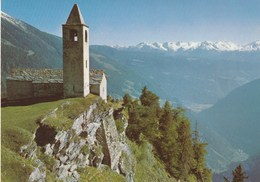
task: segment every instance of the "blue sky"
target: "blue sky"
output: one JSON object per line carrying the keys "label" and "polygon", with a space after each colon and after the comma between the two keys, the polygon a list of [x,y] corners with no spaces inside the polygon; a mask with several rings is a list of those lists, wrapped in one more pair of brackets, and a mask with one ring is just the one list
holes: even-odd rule
{"label": "blue sky", "polygon": [[240,44],[248,43],[260,39],[260,0],[2,0],[2,10],[12,16],[20,19],[40,29],[40,30],[61,36],[61,24],[65,23],[67,18],[74,3],[78,3],[86,23],[90,28],[90,37],[91,44],[122,45],[134,45],[141,42],[146,42],[185,41],[197,41],[212,40],[210,41],[224,40],[231,41]]}

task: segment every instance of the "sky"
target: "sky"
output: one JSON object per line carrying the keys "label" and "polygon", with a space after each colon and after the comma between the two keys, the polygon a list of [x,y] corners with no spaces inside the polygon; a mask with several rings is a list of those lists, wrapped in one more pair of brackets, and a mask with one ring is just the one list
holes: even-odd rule
{"label": "sky", "polygon": [[90,27],[90,40],[91,44],[110,45],[135,45],[141,42],[166,42],[189,41],[206,41],[204,40],[215,41],[221,40],[230,41],[239,44],[246,44],[260,39],[260,0],[2,0],[1,9],[6,13],[12,16],[28,23],[43,31],[60,36],[61,36],[61,25],[65,23],[74,4],[78,4],[86,24]]}

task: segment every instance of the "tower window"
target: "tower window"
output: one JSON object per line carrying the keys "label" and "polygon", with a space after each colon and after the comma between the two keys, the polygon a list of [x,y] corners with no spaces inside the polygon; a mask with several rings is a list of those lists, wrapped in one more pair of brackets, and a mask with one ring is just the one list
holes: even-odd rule
{"label": "tower window", "polygon": [[70,33],[70,40],[76,42],[78,41],[78,34],[76,30],[71,30]]}
{"label": "tower window", "polygon": [[88,36],[87,30],[85,30],[85,42],[87,42]]}

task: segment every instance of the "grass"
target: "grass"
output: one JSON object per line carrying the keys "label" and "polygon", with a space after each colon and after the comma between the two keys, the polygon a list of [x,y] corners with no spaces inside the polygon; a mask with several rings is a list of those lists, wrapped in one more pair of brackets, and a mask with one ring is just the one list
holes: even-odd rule
{"label": "grass", "polygon": [[172,182],[176,182],[176,180],[170,177],[170,176],[166,171],[164,165],[154,156],[151,143],[150,145],[146,140],[142,141],[140,145],[138,145],[134,142],[128,141],[128,143],[132,150],[136,158],[136,167],[134,179],[135,182],[144,182],[155,181]]}
{"label": "grass", "polygon": [[67,99],[63,104],[59,106],[56,112],[56,115],[48,117],[44,122],[46,124],[54,128],[55,128],[56,131],[65,130],[69,129],[72,125],[74,120],[75,119],[87,109],[88,109],[90,105],[96,101],[97,101],[98,98],[95,96],[91,94],[89,95],[88,95],[86,99],[79,98]]}
{"label": "grass", "polygon": [[[58,130],[61,129],[66,129],[72,125],[72,119],[78,114],[83,112],[92,103],[98,98],[91,94],[86,98],[72,98],[51,102],[40,103],[27,106],[17,106],[7,107],[1,108],[1,155],[2,159],[1,164],[2,171],[1,178],[2,181],[10,182],[15,181],[27,181],[31,172],[32,172],[34,166],[34,162],[28,159],[21,157],[19,153],[20,147],[29,143],[32,139],[33,134],[38,126],[37,121],[39,121],[45,116],[56,108],[61,108],[61,105],[65,103],[69,103],[65,108],[64,115],[62,115],[62,110],[57,110],[57,119],[54,117],[50,117],[51,119],[45,121],[45,123]],[[53,179],[53,175],[47,170],[47,179]],[[53,162],[46,157],[46,161]],[[80,108],[76,108],[77,105]]]}
{"label": "grass", "polygon": [[29,176],[33,170],[33,162],[25,159],[16,153],[7,148],[3,146],[1,146],[1,181],[3,182],[28,181]]}
{"label": "grass", "polygon": [[118,119],[115,121],[117,130],[119,134],[123,132],[124,130],[124,122],[120,119]]}
{"label": "grass", "polygon": [[2,131],[1,135],[2,139],[2,144],[8,148],[12,149],[16,147],[12,146],[18,144],[21,146],[25,144],[29,143],[31,137],[35,130],[37,126],[37,120],[47,114],[51,111],[56,108],[62,103],[64,102],[64,100],[60,100],[60,101],[42,103],[26,106],[21,106],[7,107],[1,108],[1,125]]}
{"label": "grass", "polygon": [[94,167],[87,167],[86,170],[80,172],[81,177],[80,180],[80,181],[85,182],[124,182],[127,180],[122,176],[115,172],[110,169],[102,170],[103,169],[98,169]]}

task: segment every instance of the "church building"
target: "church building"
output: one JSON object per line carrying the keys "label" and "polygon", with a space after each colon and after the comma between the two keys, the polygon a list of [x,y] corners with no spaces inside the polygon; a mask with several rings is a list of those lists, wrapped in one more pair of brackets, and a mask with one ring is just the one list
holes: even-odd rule
{"label": "church building", "polygon": [[21,100],[42,98],[61,97],[67,98],[74,97],[85,97],[90,93],[100,96],[105,102],[107,98],[107,82],[105,74],[103,70],[98,70],[90,69],[89,48],[89,28],[85,23],[81,13],[77,4],[76,3],[73,7],[65,24],[62,25],[63,39],[63,70],[59,70],[43,69],[39,70],[33,69],[26,69],[20,68],[16,69],[12,69],[9,75],[6,79],[7,95],[7,100]]}

